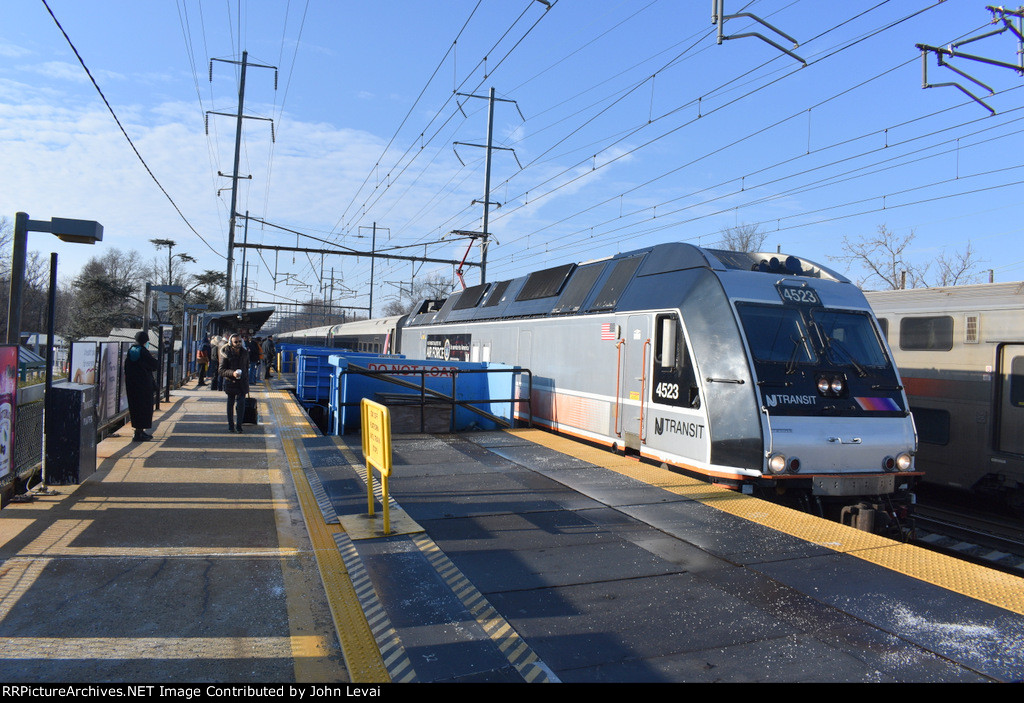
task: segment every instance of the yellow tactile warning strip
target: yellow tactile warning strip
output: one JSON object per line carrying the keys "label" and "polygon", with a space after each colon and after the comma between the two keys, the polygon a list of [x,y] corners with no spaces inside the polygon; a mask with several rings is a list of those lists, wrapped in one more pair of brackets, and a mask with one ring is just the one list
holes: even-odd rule
{"label": "yellow tactile warning strip", "polygon": [[653,466],[540,430],[524,429],[508,431],[521,438],[700,502],[723,511],[804,540],[863,560],[1019,614],[1024,614],[1024,579],[838,524]]}
{"label": "yellow tactile warning strip", "polygon": [[301,510],[293,481],[287,480],[290,475],[289,466],[276,437],[271,435],[266,437],[267,468],[270,479],[279,545],[283,549],[290,547],[297,549],[295,558],[280,560],[289,624],[292,634],[292,655],[296,682],[348,681],[349,677],[347,670],[336,655],[338,650],[332,637],[305,638],[301,633],[318,631],[317,621],[308,593],[316,588],[316,578],[311,567],[317,563],[317,555],[312,549],[304,523],[295,520],[294,511],[297,506]]}
{"label": "yellow tactile warning strip", "polygon": [[[369,627],[377,647],[376,657],[383,663],[391,682],[416,682],[416,675],[406,653],[377,597],[361,559],[353,547],[350,535],[346,534],[326,496],[323,494],[323,500],[319,506],[321,513],[335,543],[344,565],[344,570],[351,588],[351,593],[346,589],[345,596],[350,597],[354,594],[367,627]],[[302,445],[296,443],[294,448],[298,458],[298,466],[307,466],[310,462]],[[308,481],[320,484],[315,471],[303,474]],[[350,602],[346,602],[346,607],[352,617],[356,617]],[[317,489],[313,486],[312,493],[317,495]]]}
{"label": "yellow tactile warning strip", "polygon": [[[463,604],[508,661],[523,677],[526,682],[533,683],[557,682],[557,677],[539,658],[504,618],[500,616],[485,598],[426,534],[421,533],[412,537],[412,541],[439,575]],[[361,459],[338,437],[334,437],[335,442],[345,459],[356,468],[361,465]],[[377,500],[381,500],[383,496],[378,485],[374,491]],[[388,498],[397,511],[401,509],[392,497]],[[360,477],[365,481],[365,472],[359,472]]]}
{"label": "yellow tactile warning strip", "polygon": [[473,616],[510,663],[528,683],[542,683],[557,682],[553,672],[546,666],[511,626],[489,603],[427,535],[421,534],[412,538],[414,543]]}
{"label": "yellow tactile warning strip", "polygon": [[391,681],[371,631],[364,616],[334,539],[334,533],[340,531],[340,526],[325,524],[299,457],[299,442],[304,437],[317,436],[305,416],[285,391],[267,390],[267,399],[280,429],[282,442],[311,542],[351,679],[354,683]]}
{"label": "yellow tactile warning strip", "polygon": [[334,535],[338,548],[348,570],[355,591],[360,602],[368,624],[372,630],[382,658],[393,683],[412,683],[417,681],[417,677],[406,652],[384,608],[378,599],[371,580],[348,535],[343,533]]}

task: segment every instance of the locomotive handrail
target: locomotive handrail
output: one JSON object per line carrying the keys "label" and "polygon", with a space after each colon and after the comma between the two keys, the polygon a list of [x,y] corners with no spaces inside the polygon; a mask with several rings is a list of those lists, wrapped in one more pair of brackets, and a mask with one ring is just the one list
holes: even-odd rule
{"label": "locomotive handrail", "polygon": [[[503,369],[407,369],[400,371],[374,371],[350,362],[341,373],[353,373],[372,377],[382,381],[420,392],[421,422],[421,432],[425,422],[423,412],[426,396],[448,401],[453,410],[450,425],[454,432],[454,408],[458,406],[480,415],[502,426],[511,427],[513,423],[470,404],[474,403],[509,403],[511,407],[511,419],[515,420],[516,404],[526,403],[528,407],[528,423],[532,428],[532,372],[528,369],[515,368]],[[459,400],[455,398],[455,387],[457,375],[467,373],[501,373],[526,374],[528,379],[528,394],[526,398],[514,397],[507,399],[499,398],[467,399]],[[451,396],[424,386],[427,373],[453,377],[453,390]],[[398,374],[404,375],[419,374],[422,380],[419,385],[392,376]],[[339,407],[356,406],[360,403],[344,403],[338,402]]]}
{"label": "locomotive handrail", "polygon": [[622,369],[621,350],[626,343],[624,339],[620,339],[616,342],[617,356],[617,361],[616,368],[617,372],[615,398],[615,421],[614,428],[617,436],[621,437],[622,433],[619,425],[621,400],[620,391],[621,373]]}
{"label": "locomotive handrail", "polygon": [[642,356],[640,400],[640,423],[638,436],[642,444],[647,440],[644,434],[644,405],[646,397],[646,372],[647,368],[646,364],[647,350],[651,345],[651,339],[647,338],[644,343],[642,349]]}
{"label": "locomotive handrail", "polygon": [[771,456],[774,452],[773,443],[774,437],[771,425],[770,415],[766,406],[762,404],[761,410],[765,417],[768,425],[769,447],[766,456]]}

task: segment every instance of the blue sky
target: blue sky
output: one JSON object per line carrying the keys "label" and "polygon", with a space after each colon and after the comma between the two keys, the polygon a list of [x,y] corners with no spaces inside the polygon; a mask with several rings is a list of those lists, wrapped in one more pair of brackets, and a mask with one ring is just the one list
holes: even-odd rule
{"label": "blue sky", "polygon": [[[93,218],[105,226],[104,242],[95,248],[62,244],[49,235],[31,234],[30,249],[60,252],[61,275],[68,277],[103,246],[136,251],[147,261],[157,256],[148,239],[169,238],[197,259],[193,271],[226,267],[229,191],[234,137],[234,119],[205,113],[237,111],[237,67],[214,59],[250,61],[279,68],[276,92],[273,70],[251,67],[247,72],[245,114],[259,118],[244,121],[239,210],[276,226],[250,224],[249,241],[275,246],[339,246],[366,252],[376,222],[379,250],[459,260],[468,244],[452,230],[480,230],[484,179],[482,148],[486,135],[486,100],[453,95],[497,93],[495,119],[492,188],[488,280],[495,281],[565,262],[586,260],[659,242],[684,241],[713,246],[727,227],[755,222],[769,233],[765,246],[819,261],[858,278],[864,273],[839,260],[841,240],[873,234],[879,225],[916,237],[909,257],[919,266],[970,244],[997,281],[1024,280],[1020,209],[1024,182],[1019,120],[1024,116],[1024,79],[1012,70],[960,59],[953,64],[994,89],[994,96],[928,58],[929,82],[959,82],[984,98],[995,114],[954,87],[923,88],[919,43],[940,46],[995,29],[984,3],[965,0],[724,1],[726,13],[751,12],[798,40],[806,66],[753,36],[717,43],[707,0],[556,0],[549,9],[538,0],[380,0],[368,3],[345,0],[46,0],[169,200],[142,166],[41,0],[7,0],[0,34],[0,216]],[[367,306],[368,259],[249,251],[250,281],[259,302],[323,296],[333,273],[335,302]],[[375,268],[377,311],[415,276],[452,275],[452,265],[379,262]],[[1017,41],[1007,32],[966,45],[962,50],[1006,62],[1017,61]],[[760,32],[791,48],[790,43],[742,16],[726,22],[726,35]],[[478,283],[479,271],[467,267],[466,283]]]}

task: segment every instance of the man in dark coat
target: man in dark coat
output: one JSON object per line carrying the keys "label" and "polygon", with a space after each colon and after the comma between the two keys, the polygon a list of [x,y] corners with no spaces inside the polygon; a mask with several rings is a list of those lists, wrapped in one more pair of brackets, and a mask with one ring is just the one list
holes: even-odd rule
{"label": "man in dark coat", "polygon": [[125,363],[124,370],[130,418],[135,431],[133,441],[148,441],[153,436],[143,431],[152,427],[153,411],[156,383],[152,373],[158,369],[158,362],[146,348],[148,334],[141,330],[136,336],[136,343],[130,347]]}

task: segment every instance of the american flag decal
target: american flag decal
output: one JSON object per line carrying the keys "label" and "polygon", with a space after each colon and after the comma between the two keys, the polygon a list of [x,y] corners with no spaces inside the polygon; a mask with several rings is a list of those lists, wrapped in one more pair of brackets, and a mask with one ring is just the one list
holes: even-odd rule
{"label": "american flag decal", "polygon": [[618,325],[611,323],[603,323],[601,326],[601,340],[613,341],[618,339]]}

